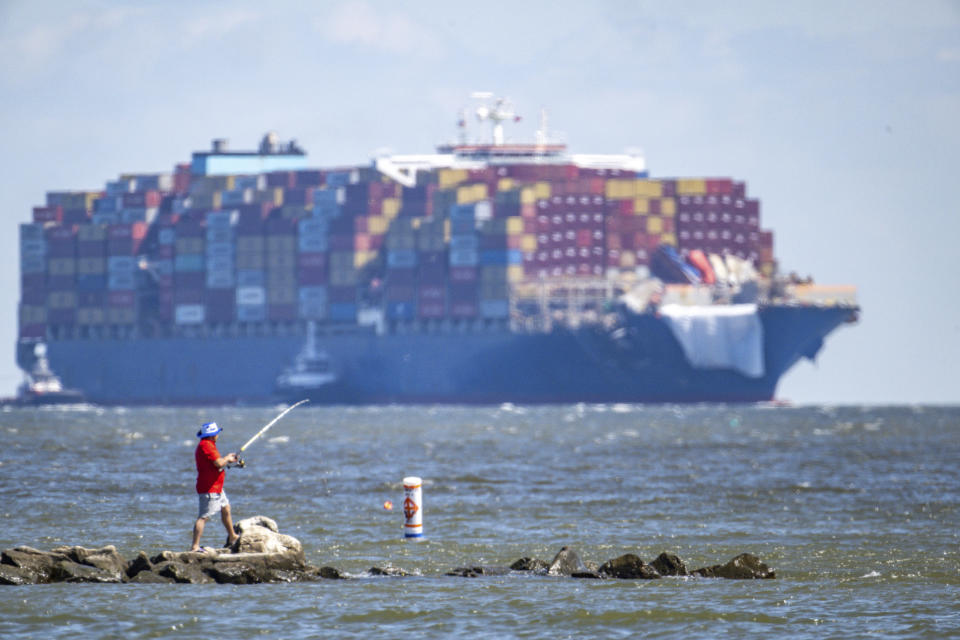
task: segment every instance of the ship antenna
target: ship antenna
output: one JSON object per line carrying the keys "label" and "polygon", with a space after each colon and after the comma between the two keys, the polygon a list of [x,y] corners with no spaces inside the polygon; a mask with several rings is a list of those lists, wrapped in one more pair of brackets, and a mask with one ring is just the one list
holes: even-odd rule
{"label": "ship antenna", "polygon": [[548,117],[546,108],[541,108],[539,118],[539,127],[536,133],[536,144],[539,146],[545,146],[547,143],[549,138],[548,133]]}
{"label": "ship antenna", "polygon": [[494,100],[492,104],[482,104],[475,110],[478,121],[488,120],[492,123],[493,145],[504,145],[503,122],[508,120],[519,121],[521,118],[515,114],[512,102],[507,98],[494,98],[493,92],[475,92],[470,95],[473,99]]}

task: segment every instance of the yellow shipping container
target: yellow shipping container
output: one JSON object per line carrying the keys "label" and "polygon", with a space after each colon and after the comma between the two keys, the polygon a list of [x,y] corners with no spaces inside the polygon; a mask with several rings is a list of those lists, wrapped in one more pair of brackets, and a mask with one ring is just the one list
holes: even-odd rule
{"label": "yellow shipping container", "polygon": [[377,255],[377,251],[358,251],[354,253],[354,259],[353,263],[355,268],[362,268],[375,259]]}
{"label": "yellow shipping container", "polygon": [[537,238],[535,234],[524,234],[521,239],[521,251],[531,252],[536,251],[537,247]]}
{"label": "yellow shipping container", "polygon": [[660,234],[663,230],[663,223],[662,219],[658,216],[648,216],[647,221],[647,233],[653,235]]}
{"label": "yellow shipping container", "polygon": [[506,219],[506,231],[507,235],[518,235],[523,233],[523,218],[516,216],[511,216]]}
{"label": "yellow shipping container", "polygon": [[386,233],[390,223],[390,219],[384,216],[369,216],[367,220],[367,230],[369,234],[382,235]]}
{"label": "yellow shipping container", "polygon": [[486,199],[488,195],[488,189],[485,183],[474,184],[458,187],[457,192],[457,204],[471,204]]}
{"label": "yellow shipping container", "polygon": [[664,233],[660,235],[660,243],[668,245],[675,247],[677,246],[677,241],[676,237],[674,233]]}
{"label": "yellow shipping container", "polygon": [[507,278],[508,282],[514,283],[523,281],[525,277],[524,267],[521,265],[511,265],[507,267]]}
{"label": "yellow shipping container", "polygon": [[520,200],[521,204],[535,204],[537,198],[536,189],[535,187],[528,186],[524,187],[520,190]]}
{"label": "yellow shipping container", "polygon": [[624,251],[620,253],[619,263],[621,267],[631,267],[635,266],[636,262],[636,257],[633,251]]}
{"label": "yellow shipping container", "polygon": [[650,198],[658,198],[662,196],[662,185],[659,181],[640,179],[635,182],[635,191],[637,196],[644,196]]}
{"label": "yellow shipping container", "polygon": [[546,199],[550,198],[552,194],[552,190],[550,182],[536,182],[534,185],[536,199]]}
{"label": "yellow shipping container", "polygon": [[514,189],[515,183],[512,178],[502,178],[498,181],[497,188],[498,191],[509,191]]}
{"label": "yellow shipping container", "polygon": [[236,182],[234,175],[225,176],[224,186],[224,190],[234,190]]}
{"label": "yellow shipping container", "polygon": [[459,184],[466,180],[468,176],[467,171],[462,169],[441,169],[438,173],[438,185],[442,190]]}
{"label": "yellow shipping container", "polygon": [[382,213],[385,218],[395,218],[399,214],[401,203],[400,198],[384,198],[382,205]]}
{"label": "yellow shipping container", "polygon": [[649,199],[644,196],[639,196],[634,199],[634,214],[640,215],[649,213]]}
{"label": "yellow shipping container", "polygon": [[661,198],[660,205],[661,215],[665,217],[674,217],[676,214],[676,202],[674,198]]}
{"label": "yellow shipping container", "polygon": [[620,200],[625,199],[633,199],[637,194],[635,185],[637,181],[633,179],[607,179],[605,186],[605,194],[608,199]]}
{"label": "yellow shipping container", "polygon": [[702,178],[689,178],[687,179],[679,179],[676,186],[677,194],[682,195],[702,195],[706,194],[706,180]]}

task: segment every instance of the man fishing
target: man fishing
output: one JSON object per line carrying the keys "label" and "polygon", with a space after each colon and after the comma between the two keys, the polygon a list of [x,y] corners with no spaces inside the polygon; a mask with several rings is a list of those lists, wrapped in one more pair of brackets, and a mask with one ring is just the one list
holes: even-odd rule
{"label": "man fishing", "polygon": [[225,456],[221,456],[216,446],[217,439],[222,430],[214,421],[203,425],[196,435],[201,439],[195,450],[195,460],[198,474],[196,484],[199,501],[198,517],[194,525],[192,545],[190,551],[195,552],[200,550],[199,544],[207,520],[219,511],[221,519],[228,535],[227,546],[232,545],[238,538],[233,526],[229,501],[223,489],[226,466],[239,461],[236,453],[229,453]]}

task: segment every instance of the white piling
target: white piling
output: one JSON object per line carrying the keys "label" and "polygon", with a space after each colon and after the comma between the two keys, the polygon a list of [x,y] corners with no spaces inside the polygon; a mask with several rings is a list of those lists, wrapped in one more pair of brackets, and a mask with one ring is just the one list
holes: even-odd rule
{"label": "white piling", "polygon": [[422,481],[420,477],[411,476],[403,478],[404,494],[403,510],[405,516],[404,533],[405,538],[419,538],[423,536],[422,519]]}

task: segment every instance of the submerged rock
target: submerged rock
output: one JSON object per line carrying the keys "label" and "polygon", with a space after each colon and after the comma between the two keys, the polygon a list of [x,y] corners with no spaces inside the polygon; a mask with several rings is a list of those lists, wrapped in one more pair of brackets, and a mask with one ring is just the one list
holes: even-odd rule
{"label": "submerged rock", "polygon": [[522,571],[541,572],[545,573],[549,568],[549,563],[542,560],[524,557],[511,564],[509,568],[514,571]]}
{"label": "submerged rock", "polygon": [[748,552],[737,556],[724,564],[693,570],[692,575],[703,577],[735,579],[772,579],[776,577],[775,571],[771,569],[756,556]]}
{"label": "submerged rock", "polygon": [[625,579],[657,579],[662,576],[651,566],[644,563],[640,557],[633,554],[626,554],[608,561],[599,567],[599,571],[601,574],[616,578]]}
{"label": "submerged rock", "polygon": [[687,568],[681,559],[675,555],[663,551],[655,560],[651,562],[651,566],[662,576],[684,576],[688,575]]}

